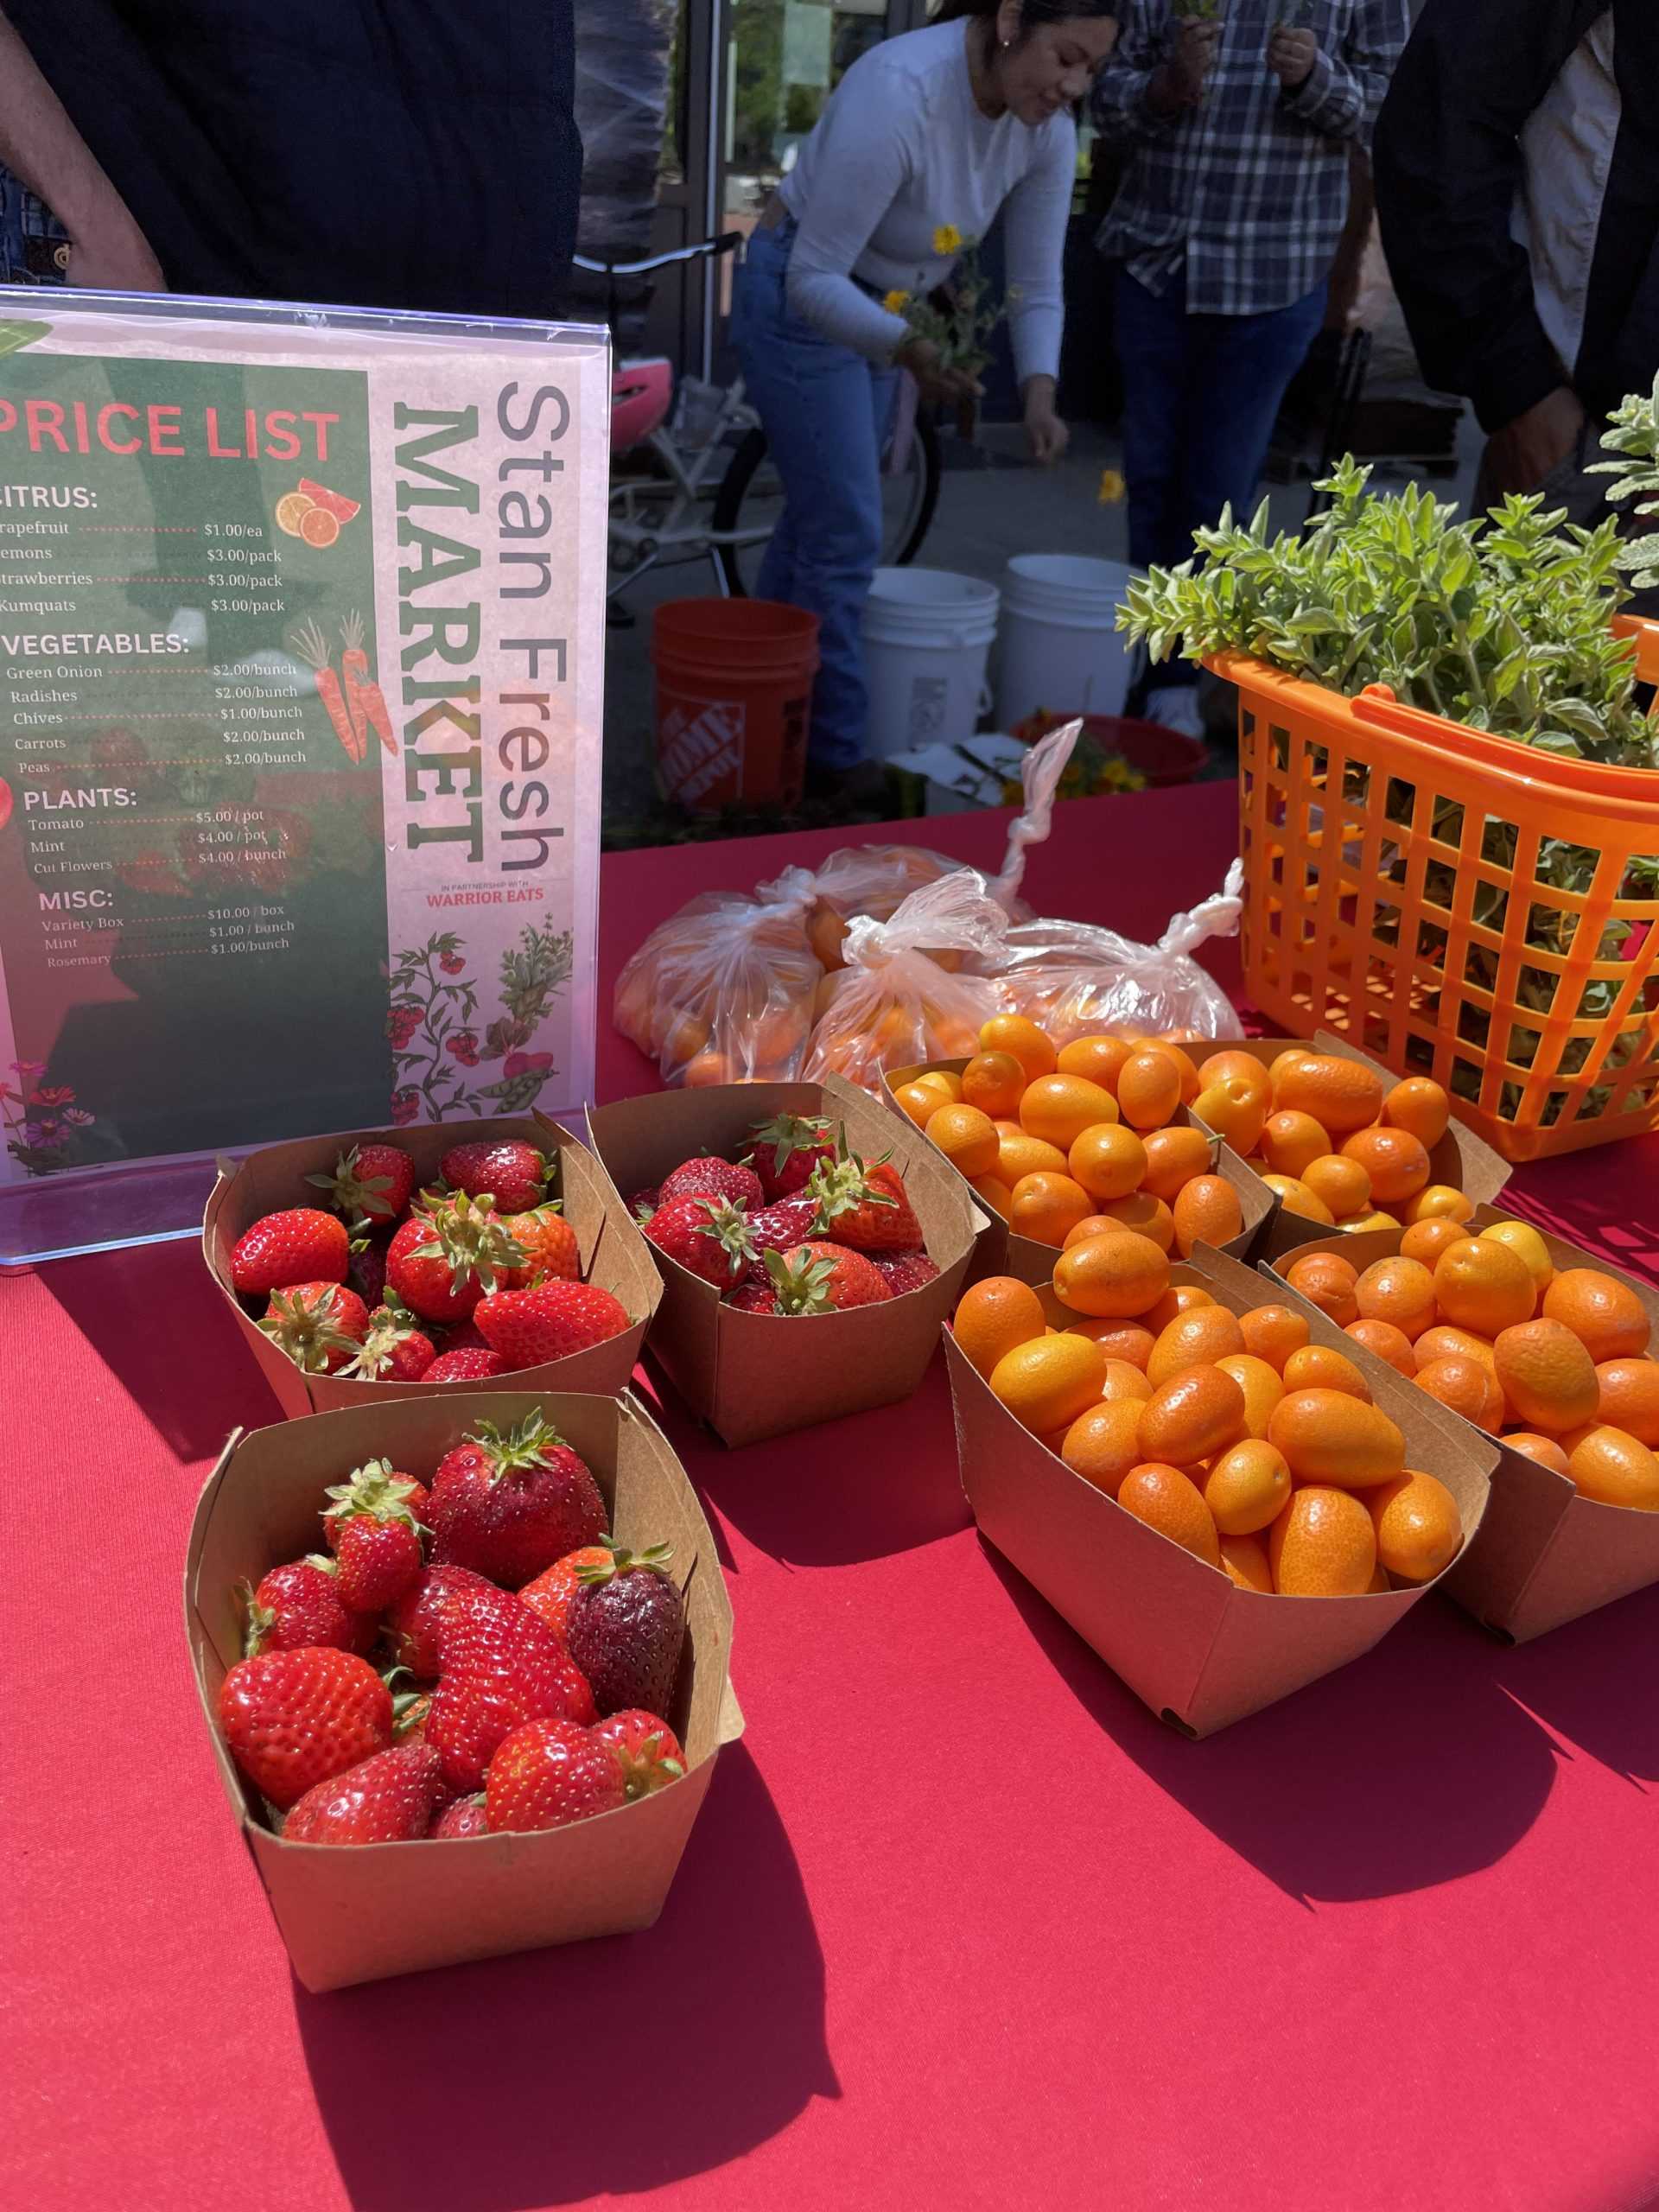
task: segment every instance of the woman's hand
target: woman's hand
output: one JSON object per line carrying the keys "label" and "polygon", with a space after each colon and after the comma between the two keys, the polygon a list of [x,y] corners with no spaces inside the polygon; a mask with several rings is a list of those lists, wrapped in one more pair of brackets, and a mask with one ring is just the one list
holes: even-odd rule
{"label": "woman's hand", "polygon": [[1069,429],[1055,410],[1053,378],[1039,377],[1031,379],[1025,391],[1024,416],[1026,433],[1033,457],[1039,465],[1049,466],[1062,459],[1069,445]]}
{"label": "woman's hand", "polygon": [[907,370],[915,379],[923,400],[951,407],[982,396],[982,388],[977,378],[965,370],[944,365],[938,346],[932,340],[917,338],[907,340],[896,349],[893,358],[895,365]]}

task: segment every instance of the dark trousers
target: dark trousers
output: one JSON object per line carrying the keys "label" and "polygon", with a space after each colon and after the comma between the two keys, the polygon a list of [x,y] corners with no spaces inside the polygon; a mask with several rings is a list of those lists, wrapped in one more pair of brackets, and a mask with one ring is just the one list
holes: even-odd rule
{"label": "dark trousers", "polygon": [[[1325,320],[1326,283],[1286,308],[1254,315],[1189,314],[1184,270],[1162,295],[1154,295],[1120,264],[1115,267],[1116,344],[1126,387],[1123,443],[1132,566],[1173,565],[1192,556],[1194,528],[1214,524],[1230,504],[1236,518],[1249,522],[1280,403]],[[1149,673],[1153,683],[1197,682],[1192,664],[1173,659]],[[1143,673],[1127,710],[1135,712],[1150,684]]]}

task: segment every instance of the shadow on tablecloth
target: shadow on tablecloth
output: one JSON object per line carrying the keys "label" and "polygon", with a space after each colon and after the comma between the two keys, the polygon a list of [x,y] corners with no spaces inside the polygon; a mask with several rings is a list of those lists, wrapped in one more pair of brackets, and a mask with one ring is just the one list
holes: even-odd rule
{"label": "shadow on tablecloth", "polygon": [[656,2189],[728,2163],[780,2132],[813,2097],[841,2095],[825,2040],[823,1961],[794,1855],[756,1767],[741,1744],[725,1751],[660,1922],[639,1936],[577,1943],[314,1997],[294,1984],[294,2002],[312,2082],[342,2181],[358,2212],[506,2212]]}
{"label": "shadow on tablecloth", "polygon": [[1156,1719],[998,1552],[982,1548],[1006,1592],[1079,1701],[1150,1778],[1288,1895],[1309,1906],[1394,1895],[1455,1879],[1497,1861],[1524,1836],[1548,1796],[1560,1751],[1503,1687],[1515,1656],[1445,1602],[1426,1599],[1368,1656],[1203,1742],[1191,1742]]}
{"label": "shadow on tablecloth", "polygon": [[1659,1784],[1659,1707],[1653,1692],[1654,1653],[1659,1647],[1659,1586],[1643,1590],[1503,1655],[1497,1672],[1504,1690],[1558,1736],[1636,1784]]}

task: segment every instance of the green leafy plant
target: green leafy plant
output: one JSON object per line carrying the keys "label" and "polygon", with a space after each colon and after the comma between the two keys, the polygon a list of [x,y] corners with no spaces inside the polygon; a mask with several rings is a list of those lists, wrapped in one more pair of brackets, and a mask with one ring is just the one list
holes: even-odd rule
{"label": "green leafy plant", "polygon": [[901,290],[889,291],[882,302],[888,311],[902,317],[916,337],[930,341],[938,347],[941,366],[977,375],[990,360],[987,341],[1001,319],[1001,309],[988,298],[991,283],[980,266],[977,238],[965,237],[952,226],[942,224],[934,232],[932,244],[937,255],[957,257],[948,286],[939,293],[920,297]]}
{"label": "green leafy plant", "polygon": [[[1645,517],[1659,512],[1659,380],[1656,377],[1653,389],[1646,395],[1627,397],[1612,416],[1600,443],[1615,459],[1592,464],[1586,473],[1615,478],[1605,496],[1614,505],[1633,499],[1641,500],[1636,512]],[[1621,547],[1618,564],[1630,574],[1637,591],[1659,588],[1659,533],[1627,539]]]}

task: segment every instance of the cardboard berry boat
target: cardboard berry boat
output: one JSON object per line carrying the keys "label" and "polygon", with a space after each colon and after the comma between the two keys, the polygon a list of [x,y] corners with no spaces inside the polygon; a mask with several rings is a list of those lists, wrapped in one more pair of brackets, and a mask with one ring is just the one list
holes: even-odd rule
{"label": "cardboard berry boat", "polygon": [[651,1350],[685,1401],[729,1446],[741,1446],[903,1400],[918,1388],[964,1279],[984,1221],[965,1185],[912,1125],[895,1129],[892,1116],[868,1095],[832,1077],[823,1084],[745,1084],[665,1091],[588,1110],[594,1151],[618,1192],[652,1187],[683,1161],[702,1154],[731,1155],[755,1125],[784,1114],[822,1117],[845,1129],[849,1147],[871,1164],[886,1154],[902,1177],[939,1275],[933,1282],[877,1306],[799,1319],[745,1313],[723,1303],[717,1289],[647,1244],[663,1278],[663,1300],[652,1331]]}
{"label": "cardboard berry boat", "polygon": [[[1429,1151],[1430,1182],[1461,1191],[1478,1205],[1493,1199],[1510,1178],[1510,1166],[1454,1116],[1443,1135]],[[1300,1048],[1351,1061],[1368,1068],[1388,1087],[1402,1079],[1383,1064],[1339,1037],[1322,1030],[1311,1039],[1236,1039],[1215,1048],[1244,1052],[1267,1067],[1285,1051]],[[1268,1263],[1332,1234],[1323,1224],[1287,1210],[1275,1198],[1272,1216],[1250,1257]],[[1260,1183],[1258,1171],[1251,1163],[1240,1161],[1243,1173]],[[1341,1139],[1332,1140],[1340,1151]]]}
{"label": "cardboard berry boat", "polygon": [[559,1199],[580,1247],[582,1278],[612,1292],[633,1319],[628,1331],[569,1358],[467,1382],[465,1389],[487,1391],[552,1389],[602,1395],[614,1395],[627,1385],[661,1297],[661,1281],[639,1230],[588,1149],[570,1131],[541,1115],[357,1132],[270,1146],[222,1170],[207,1202],[203,1222],[203,1256],[248,1345],[289,1418],[355,1406],[391,1404],[463,1386],[306,1374],[263,1332],[232,1287],[229,1261],[238,1237],[259,1217],[279,1209],[321,1203],[305,1177],[332,1170],[339,1156],[355,1144],[390,1143],[407,1151],[416,1162],[417,1190],[438,1179],[440,1160],[452,1146],[477,1140],[525,1139],[555,1162],[548,1195]]}
{"label": "cardboard berry boat", "polygon": [[[1449,1433],[1476,1436],[1497,1453],[1491,1503],[1478,1533],[1444,1577],[1446,1592],[1494,1633],[1512,1643],[1528,1641],[1659,1580],[1659,1515],[1586,1498],[1570,1480],[1478,1428],[1421,1390],[1415,1393]],[[1376,1230],[1303,1244],[1272,1271],[1276,1294],[1304,1313],[1314,1310],[1283,1279],[1281,1269],[1306,1251],[1337,1251],[1358,1270],[1398,1253],[1402,1231]],[[1654,1345],[1659,1349],[1659,1295],[1649,1284],[1541,1228],[1541,1234],[1556,1268],[1589,1267],[1616,1278],[1634,1294],[1654,1320]],[[1372,1382],[1385,1363],[1350,1339],[1344,1348]],[[1483,1204],[1467,1224],[1471,1234],[1505,1217],[1497,1208]]]}
{"label": "cardboard berry boat", "polygon": [[[1211,1146],[1210,1172],[1223,1177],[1238,1194],[1243,1225],[1240,1234],[1220,1248],[1232,1257],[1245,1260],[1262,1243],[1279,1203],[1276,1196],[1226,1143],[1207,1128],[1184,1105],[1177,1108],[1170,1125],[1203,1129]],[[1018,1234],[1005,1221],[982,1205],[979,1209],[987,1224],[979,1238],[969,1279],[1007,1274],[1039,1287],[1051,1281],[1058,1255],[1058,1248]],[[969,1063],[965,1058],[923,1064],[889,1071],[884,1077],[884,1099],[893,1114],[908,1128],[914,1128],[893,1093],[930,1070],[959,1076]],[[969,1180],[932,1147],[931,1150],[979,1206]],[[1233,1049],[1244,1040],[1218,1039],[1205,1047],[1205,1052]]]}
{"label": "cardboard berry boat", "polygon": [[[744,1724],[728,1679],[732,1612],[712,1535],[679,1460],[636,1399],[449,1389],[232,1435],[201,1493],[191,1531],[184,1578],[185,1624],[196,1682],[223,1786],[257,1869],[296,1974],[308,1989],[321,1991],[428,1967],[650,1926],[658,1916],[722,1746],[739,1738]],[[669,1719],[686,1750],[688,1773],[666,1789],[598,1816],[549,1832],[340,1847],[285,1842],[272,1831],[219,1735],[216,1700],[226,1671],[241,1656],[243,1620],[235,1586],[315,1547],[323,1488],[377,1455],[426,1474],[480,1418],[511,1425],[541,1412],[587,1461],[611,1510],[611,1532],[630,1547],[666,1541],[686,1602],[686,1641]]]}
{"label": "cardboard berry boat", "polygon": [[[946,1332],[963,1488],[979,1529],[1151,1710],[1189,1736],[1204,1737],[1255,1712],[1357,1658],[1375,1646],[1437,1582],[1351,1597],[1287,1597],[1241,1589],[1072,1471],[1004,1408]],[[1405,1432],[1408,1467],[1433,1474],[1453,1493],[1467,1546],[1480,1525],[1497,1449],[1473,1430],[1456,1437],[1419,1402],[1424,1395],[1385,1367],[1380,1376],[1367,1369],[1376,1403]],[[1199,1246],[1190,1263],[1172,1267],[1171,1283],[1198,1283],[1235,1314],[1281,1299],[1279,1284],[1224,1255]],[[1351,1350],[1344,1334],[1316,1311],[1309,1314],[1311,1341]],[[1046,1291],[1041,1294],[1058,1326],[1074,1318]]]}

